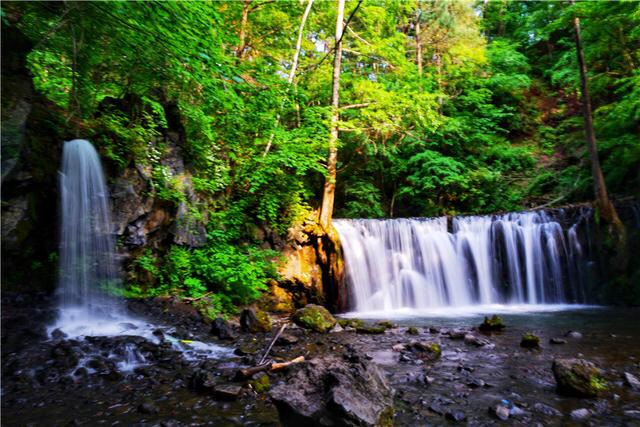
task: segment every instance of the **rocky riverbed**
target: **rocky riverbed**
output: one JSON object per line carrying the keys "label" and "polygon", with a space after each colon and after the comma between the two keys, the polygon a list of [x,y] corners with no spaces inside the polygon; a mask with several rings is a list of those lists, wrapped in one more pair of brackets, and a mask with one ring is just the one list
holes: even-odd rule
{"label": "rocky riverbed", "polygon": [[[152,339],[133,335],[71,339],[58,333],[48,336],[46,326],[52,323],[57,313],[48,305],[46,296],[2,295],[2,425],[281,425],[278,409],[291,426],[304,422],[329,425],[366,425],[373,423],[403,425],[494,425],[498,422],[513,425],[640,425],[640,390],[634,380],[640,377],[640,329],[637,309],[606,308],[503,316],[504,330],[480,332],[481,317],[391,319],[390,323],[377,320],[343,322],[324,334],[290,325],[268,355],[274,363],[286,362],[302,356],[306,359],[278,372],[262,372],[243,379],[238,370],[256,366],[280,325],[288,319],[275,317],[270,332],[240,332],[240,322],[219,323],[213,328],[190,306],[169,298],[128,302],[129,313],[157,325]],[[575,397],[559,393],[552,369],[553,360],[574,358],[590,361],[599,370],[595,397]],[[539,338],[539,346],[520,346],[527,332]],[[201,344],[223,349],[214,355],[198,349]]]}

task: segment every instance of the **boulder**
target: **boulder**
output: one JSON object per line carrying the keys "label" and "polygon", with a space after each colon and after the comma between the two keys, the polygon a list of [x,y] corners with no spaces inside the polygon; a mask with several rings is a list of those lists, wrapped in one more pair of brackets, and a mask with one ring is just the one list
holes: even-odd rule
{"label": "boulder", "polygon": [[485,315],[484,321],[479,327],[480,330],[484,332],[501,331],[507,326],[503,322],[501,316],[494,315],[490,318]]}
{"label": "boulder", "polygon": [[581,359],[570,358],[572,359],[555,359],[552,365],[552,369],[557,385],[559,393],[572,396],[583,397],[594,397],[607,388],[606,383],[600,375],[601,371],[591,362]]}
{"label": "boulder", "polygon": [[224,318],[218,317],[212,322],[211,333],[212,334],[220,339],[227,340],[231,340],[236,338],[235,334],[231,326]]}
{"label": "boulder", "polygon": [[520,344],[521,347],[526,348],[539,348],[540,346],[540,340],[538,336],[537,336],[532,333],[525,333],[522,337]]}
{"label": "boulder", "polygon": [[269,315],[265,312],[256,308],[250,307],[242,311],[240,319],[241,331],[255,333],[259,332],[269,332],[272,328],[272,321]]}
{"label": "boulder", "polygon": [[365,355],[351,354],[342,359],[333,355],[329,355],[313,359],[294,368],[290,373],[285,383],[273,388],[269,394],[279,413],[280,419],[284,426],[297,426],[301,425],[320,426],[338,425],[345,426],[389,426],[393,424],[393,396],[383,374],[373,362],[367,361]]}
{"label": "boulder", "polygon": [[296,311],[291,319],[299,326],[306,329],[310,329],[317,332],[323,333],[327,332],[333,328],[337,321],[329,312],[327,309],[318,305],[310,304]]}

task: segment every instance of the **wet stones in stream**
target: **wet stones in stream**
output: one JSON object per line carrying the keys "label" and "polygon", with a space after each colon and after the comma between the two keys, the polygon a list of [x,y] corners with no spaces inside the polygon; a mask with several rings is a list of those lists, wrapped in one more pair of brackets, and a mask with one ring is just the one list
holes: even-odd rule
{"label": "wet stones in stream", "polygon": [[308,425],[326,425],[371,426],[392,424],[393,414],[393,400],[392,391],[379,368],[363,355],[352,351],[341,357],[334,355],[327,355],[315,358],[292,369],[285,382],[272,389],[269,394],[277,409],[282,423],[286,426]]}

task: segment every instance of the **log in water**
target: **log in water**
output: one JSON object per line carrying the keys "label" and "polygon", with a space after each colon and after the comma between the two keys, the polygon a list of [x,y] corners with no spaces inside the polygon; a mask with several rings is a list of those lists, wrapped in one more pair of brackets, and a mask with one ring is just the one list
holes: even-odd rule
{"label": "log in water", "polygon": [[449,232],[447,217],[379,220],[335,220],[334,224],[339,233],[345,259],[347,281],[350,292],[350,309],[357,311],[384,311],[408,308],[462,307],[479,304],[536,304],[584,302],[584,281],[581,276],[586,261],[575,223],[567,231],[545,211],[537,211],[491,216],[453,217]]}

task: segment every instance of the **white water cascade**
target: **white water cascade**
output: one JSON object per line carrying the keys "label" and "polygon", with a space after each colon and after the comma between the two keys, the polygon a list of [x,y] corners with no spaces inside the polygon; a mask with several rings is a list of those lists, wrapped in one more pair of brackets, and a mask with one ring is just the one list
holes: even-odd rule
{"label": "white water cascade", "polygon": [[[110,212],[110,200],[99,156],[92,144],[85,140],[77,139],[64,143],[63,160],[59,183],[61,196],[60,263],[58,294],[60,309],[59,318],[49,328],[49,335],[58,330],[68,338],[83,338],[89,336],[140,336],[157,344],[161,341],[156,334],[157,329],[162,330],[165,339],[188,360],[225,357],[231,354],[231,350],[214,344],[191,340],[180,340],[172,336],[176,328],[167,328],[131,317],[124,308],[119,297],[121,286],[114,242],[114,230]],[[128,372],[147,361],[133,344],[126,344],[121,354],[115,352],[108,357],[118,360],[117,364],[120,370]]]}
{"label": "white water cascade", "polygon": [[72,312],[75,317],[83,319],[111,316],[120,311],[119,305],[113,296],[120,287],[120,283],[115,255],[114,235],[110,212],[109,194],[105,182],[99,156],[91,143],[85,140],[76,139],[65,143],[63,150],[63,162],[59,180],[61,199],[60,271],[58,293],[63,314]]}
{"label": "white water cascade", "polygon": [[359,312],[388,311],[408,308],[421,309],[497,304],[558,304],[584,302],[583,284],[580,275],[584,252],[574,226],[565,232],[559,223],[542,210],[493,216],[453,217],[449,233],[447,217],[377,220],[335,220],[334,224],[339,233],[345,259],[347,285],[350,293],[350,309]]}

